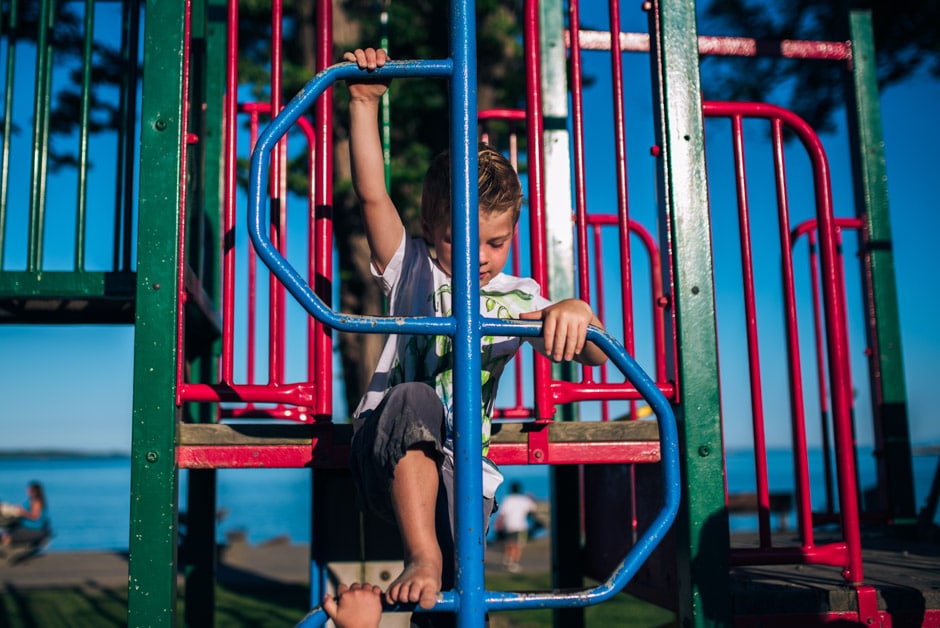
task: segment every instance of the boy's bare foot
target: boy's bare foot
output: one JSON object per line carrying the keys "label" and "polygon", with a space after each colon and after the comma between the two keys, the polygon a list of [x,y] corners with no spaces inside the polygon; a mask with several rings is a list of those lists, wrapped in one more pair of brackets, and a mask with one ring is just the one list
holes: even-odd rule
{"label": "boy's bare foot", "polygon": [[430,556],[407,560],[403,571],[389,587],[386,593],[386,599],[391,603],[418,603],[423,609],[430,609],[436,604],[438,595],[441,589],[442,559],[439,547],[435,555],[432,551]]}

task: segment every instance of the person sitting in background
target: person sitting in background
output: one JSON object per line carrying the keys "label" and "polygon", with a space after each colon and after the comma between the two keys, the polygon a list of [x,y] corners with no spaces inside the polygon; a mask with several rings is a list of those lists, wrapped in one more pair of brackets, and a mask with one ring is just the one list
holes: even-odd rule
{"label": "person sitting in background", "polygon": [[327,614],[334,622],[337,628],[377,628],[380,622],[382,610],[382,590],[379,586],[366,583],[354,583],[348,586],[344,584],[339,585],[335,599],[329,594],[325,594],[322,605]]}
{"label": "person sitting in background", "polygon": [[49,535],[50,527],[50,521],[48,515],[48,507],[42,485],[36,481],[28,483],[26,488],[27,498],[22,506],[16,506],[10,510],[16,517],[15,522],[0,534],[0,542],[4,551],[12,545],[25,543],[30,544],[40,542]]}

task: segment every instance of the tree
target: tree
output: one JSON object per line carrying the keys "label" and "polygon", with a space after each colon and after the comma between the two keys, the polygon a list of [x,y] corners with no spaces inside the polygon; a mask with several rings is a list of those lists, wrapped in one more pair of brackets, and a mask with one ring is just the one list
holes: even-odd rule
{"label": "tree", "polygon": [[[877,0],[845,2],[818,2],[814,0],[789,0],[785,3],[766,0],[710,0],[702,17],[702,30],[712,34],[743,36],[772,41],[786,40],[843,41],[847,39],[846,7],[871,8],[880,85],[883,89],[924,69],[934,77],[940,77],[940,41],[933,26],[940,20],[940,0]],[[750,59],[711,57],[703,63],[706,97],[737,100],[766,100],[771,91],[819,131],[832,130],[833,115],[843,104],[843,67],[838,64],[773,58]]]}

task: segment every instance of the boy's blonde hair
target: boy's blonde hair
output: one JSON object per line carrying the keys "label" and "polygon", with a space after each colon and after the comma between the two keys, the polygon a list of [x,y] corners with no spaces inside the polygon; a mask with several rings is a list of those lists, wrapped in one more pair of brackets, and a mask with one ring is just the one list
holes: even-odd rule
{"label": "boy's blonde hair", "polygon": [[[478,150],[478,200],[480,213],[485,215],[498,214],[511,211],[514,225],[518,221],[522,199],[522,190],[518,176],[510,162],[500,153],[484,143],[480,143]],[[451,217],[450,160],[449,151],[444,151],[433,160],[425,176],[421,201],[422,222],[431,230],[450,225]]]}

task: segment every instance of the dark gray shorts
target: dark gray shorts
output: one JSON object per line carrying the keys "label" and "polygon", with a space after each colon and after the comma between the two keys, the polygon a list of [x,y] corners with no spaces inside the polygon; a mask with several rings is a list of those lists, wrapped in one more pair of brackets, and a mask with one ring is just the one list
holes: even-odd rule
{"label": "dark gray shorts", "polygon": [[[433,388],[423,383],[409,382],[393,387],[373,411],[365,413],[355,421],[351,452],[351,471],[358,490],[360,507],[394,523],[395,519],[391,504],[390,487],[395,467],[408,450],[417,446],[430,446],[436,458],[441,485],[445,488],[443,500],[439,499],[438,518],[447,513],[446,518],[438,523],[440,537],[442,524],[448,528],[446,536],[452,541],[453,532],[454,472],[452,460],[445,455],[443,445],[446,435],[446,429],[443,405]],[[494,500],[484,498],[483,524],[485,530],[493,509]]]}

